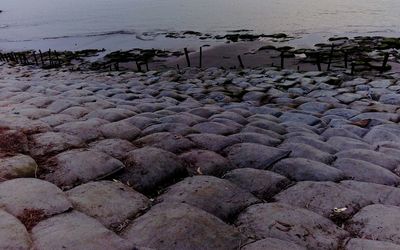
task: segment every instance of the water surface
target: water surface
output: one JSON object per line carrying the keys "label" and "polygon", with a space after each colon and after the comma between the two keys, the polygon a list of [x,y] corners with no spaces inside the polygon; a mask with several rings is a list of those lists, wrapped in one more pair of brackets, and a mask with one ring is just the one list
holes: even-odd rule
{"label": "water surface", "polygon": [[396,0],[1,0],[0,9],[4,11],[0,15],[0,49],[46,48],[65,49],[103,48],[114,49],[122,48],[147,47],[169,48],[182,46],[186,43],[194,43],[196,39],[181,41],[161,38],[158,34],[163,31],[177,31],[192,30],[217,34],[225,34],[227,30],[249,29],[257,33],[271,34],[281,32],[308,37],[317,37],[330,36],[336,34],[357,35],[361,34],[380,35],[399,35],[400,27],[400,1]]}

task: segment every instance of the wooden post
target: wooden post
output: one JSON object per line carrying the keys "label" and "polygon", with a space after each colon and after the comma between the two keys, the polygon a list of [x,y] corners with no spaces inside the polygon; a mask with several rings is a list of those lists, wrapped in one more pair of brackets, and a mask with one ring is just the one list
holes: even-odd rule
{"label": "wooden post", "polygon": [[320,54],[318,51],[316,58],[316,60],[318,71],[322,71],[321,62],[320,58]]}
{"label": "wooden post", "polygon": [[37,61],[36,51],[33,51],[33,55],[35,62],[36,65],[38,65],[38,59]]}
{"label": "wooden post", "polygon": [[43,55],[41,50],[39,50],[40,57],[42,65],[43,68],[44,65],[44,60]]}
{"label": "wooden post", "polygon": [[389,58],[389,54],[387,51],[384,56],[383,64],[382,65],[381,69],[381,73],[384,73],[386,66]]}
{"label": "wooden post", "polygon": [[187,65],[188,67],[192,67],[191,66],[189,55],[187,48],[184,48],[185,57],[186,57]]}
{"label": "wooden post", "polygon": [[284,51],[282,51],[280,56],[281,58],[281,69],[284,69]]}
{"label": "wooden post", "polygon": [[244,66],[244,65],[240,55],[237,56],[241,69],[242,68],[243,70]]}
{"label": "wooden post", "polygon": [[334,44],[331,45],[331,50],[330,52],[328,64],[327,69],[327,71],[329,71],[331,67],[332,60],[334,49]]}
{"label": "wooden post", "polygon": [[203,55],[202,51],[202,47],[200,47],[199,56],[199,68],[202,68],[202,53]]}
{"label": "wooden post", "polygon": [[114,65],[116,71],[119,71],[119,62],[116,62]]}
{"label": "wooden post", "polygon": [[351,64],[351,75],[354,75],[355,71],[355,64],[353,61]]}
{"label": "wooden post", "polygon": [[50,50],[49,48],[48,55],[50,66],[53,66],[53,63],[51,55],[51,48]]}
{"label": "wooden post", "polygon": [[145,61],[146,71],[149,71],[149,67],[147,59]]}
{"label": "wooden post", "polygon": [[61,62],[59,58],[58,54],[56,50],[54,50],[54,54],[56,58],[56,63],[54,64],[58,67],[61,67]]}
{"label": "wooden post", "polygon": [[23,55],[24,62],[27,66],[29,63],[29,62],[27,58],[25,52]]}
{"label": "wooden post", "polygon": [[348,55],[347,51],[344,51],[344,59],[345,67],[347,70],[348,66]]}
{"label": "wooden post", "polygon": [[139,62],[138,61],[137,59],[136,61],[137,71],[140,72],[142,72],[141,66]]}

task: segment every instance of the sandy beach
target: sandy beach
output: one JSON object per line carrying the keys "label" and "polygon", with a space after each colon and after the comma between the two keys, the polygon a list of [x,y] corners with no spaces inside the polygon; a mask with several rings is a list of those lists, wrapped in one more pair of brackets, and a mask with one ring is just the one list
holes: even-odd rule
{"label": "sandy beach", "polygon": [[75,72],[59,69],[45,70],[31,66],[12,66],[1,63],[0,68],[0,153],[0,249],[287,249],[400,249],[398,220],[400,216],[400,185],[399,90],[400,75],[393,73],[364,77],[332,72],[281,70],[266,68],[236,70],[184,68],[180,71],[118,72]]}

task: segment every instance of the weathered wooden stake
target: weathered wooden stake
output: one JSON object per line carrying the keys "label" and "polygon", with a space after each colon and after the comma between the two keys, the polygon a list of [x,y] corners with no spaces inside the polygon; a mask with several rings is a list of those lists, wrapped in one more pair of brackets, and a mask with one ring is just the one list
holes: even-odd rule
{"label": "weathered wooden stake", "polygon": [[320,53],[317,53],[316,60],[318,71],[322,71],[321,62],[320,57]]}
{"label": "weathered wooden stake", "polygon": [[389,54],[387,51],[384,56],[383,64],[382,65],[381,69],[381,73],[384,73],[386,66],[389,58]]}
{"label": "weathered wooden stake", "polygon": [[29,62],[27,58],[25,52],[23,55],[24,62],[27,66],[29,63]]}
{"label": "weathered wooden stake", "polygon": [[334,44],[331,45],[331,50],[329,55],[329,59],[327,69],[327,71],[329,71],[331,67],[332,59],[334,51]]}
{"label": "weathered wooden stake", "polygon": [[191,66],[189,55],[187,48],[184,48],[185,57],[186,57],[187,65],[188,67],[192,67]]}
{"label": "weathered wooden stake", "polygon": [[353,61],[351,64],[351,75],[354,75],[355,71],[355,64]]}
{"label": "weathered wooden stake", "polygon": [[137,70],[138,72],[142,72],[141,65],[140,64],[136,59],[135,63],[136,61]]}
{"label": "weathered wooden stake", "polygon": [[149,71],[149,67],[148,62],[149,61],[145,60],[146,71]]}
{"label": "weathered wooden stake", "polygon": [[237,56],[241,69],[242,68],[243,70],[244,66],[244,65],[240,55]]}
{"label": "weathered wooden stake", "polygon": [[40,57],[41,61],[42,67],[44,66],[44,61],[43,54],[41,50],[39,50]]}
{"label": "weathered wooden stake", "polygon": [[199,68],[202,68],[202,56],[203,52],[202,51],[202,47],[200,47],[199,56]]}
{"label": "weathered wooden stake", "polygon": [[58,67],[61,67],[61,62],[59,58],[58,54],[56,50],[54,50],[54,54],[56,58],[56,63],[54,64]]}
{"label": "weathered wooden stake", "polygon": [[53,66],[53,62],[51,54],[51,49],[49,49],[48,54],[48,55],[50,66]]}
{"label": "weathered wooden stake", "polygon": [[36,65],[38,65],[38,59],[37,61],[36,51],[33,51],[33,55],[35,62]]}

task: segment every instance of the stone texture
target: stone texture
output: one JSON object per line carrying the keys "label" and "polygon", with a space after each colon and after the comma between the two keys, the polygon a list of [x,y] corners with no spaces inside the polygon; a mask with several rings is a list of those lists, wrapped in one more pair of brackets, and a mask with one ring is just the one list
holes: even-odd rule
{"label": "stone texture", "polygon": [[52,158],[46,167],[46,173],[43,175],[44,179],[53,183],[62,188],[69,188],[86,182],[103,178],[123,169],[124,168],[124,164],[118,160],[104,153],[90,150],[86,151],[76,150],[72,150],[59,154]]}
{"label": "stone texture", "polygon": [[261,199],[268,200],[278,193],[290,184],[290,182],[287,178],[283,176],[270,171],[248,168],[242,168],[233,170],[224,175],[223,179],[224,178],[237,185],[241,188],[250,192],[257,197]]}
{"label": "stone texture", "polygon": [[168,188],[166,192],[158,198],[162,201],[175,202],[180,202],[188,204],[204,210],[224,220],[228,220],[234,216],[239,212],[250,205],[260,201],[246,190],[240,188],[229,181],[210,176],[194,176],[186,179]]}
{"label": "stone texture", "polygon": [[232,146],[224,150],[226,151],[227,157],[236,167],[241,168],[247,168],[266,169],[279,160],[287,156],[291,152],[284,150],[253,143],[240,143]]}
{"label": "stone texture", "polygon": [[146,147],[138,149],[132,151],[127,154],[125,170],[116,176],[117,179],[132,186],[136,190],[146,192],[152,191],[162,185],[173,180],[174,179],[186,174],[186,170],[180,159],[174,154],[161,149],[150,147]]}
{"label": "stone texture", "polygon": [[122,237],[135,244],[141,246],[145,246],[160,250],[175,249],[211,250],[218,249],[235,249],[240,245],[241,241],[239,233],[233,227],[229,226],[216,217],[208,213],[194,207],[182,203],[178,204],[170,203],[162,203],[155,206],[147,213],[133,221],[131,225],[123,232]]}
{"label": "stone texture", "polygon": [[126,219],[133,218],[149,207],[150,201],[143,195],[135,191],[129,187],[121,183],[109,181],[100,181],[98,182],[92,182],[78,186],[70,190],[66,193],[74,206],[75,209],[98,220],[104,225],[109,228],[113,228],[117,229]]}
{"label": "stone texture", "polygon": [[292,242],[310,249],[336,249],[339,245],[339,241],[349,234],[338,227],[331,221],[315,213],[301,208],[279,203],[269,203],[267,204],[258,204],[250,207],[240,214],[235,224],[236,224],[243,233],[256,239],[262,239],[266,237],[271,237]]}
{"label": "stone texture", "polygon": [[41,222],[32,229],[32,236],[35,248],[38,249],[48,250],[59,249],[131,249],[133,246],[122,239],[113,232],[108,230],[99,222],[79,212],[71,212],[55,216]]}

